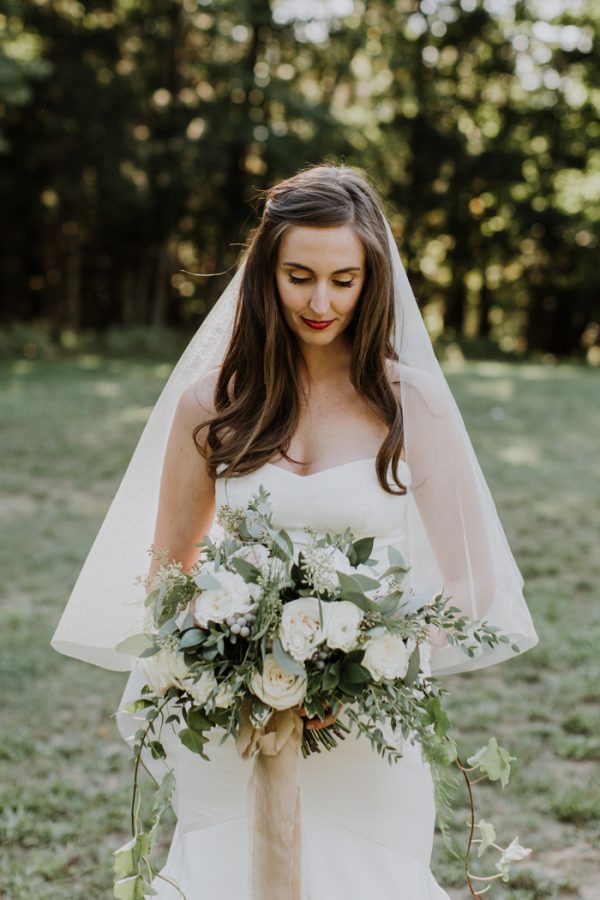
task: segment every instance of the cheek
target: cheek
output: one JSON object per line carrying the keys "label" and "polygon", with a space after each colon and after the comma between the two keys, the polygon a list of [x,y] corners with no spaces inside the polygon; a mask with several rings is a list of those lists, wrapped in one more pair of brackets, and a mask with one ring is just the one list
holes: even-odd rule
{"label": "cheek", "polygon": [[277,279],[276,281],[281,305],[284,312],[296,312],[302,310],[305,305],[305,300],[298,288],[292,285],[286,280]]}

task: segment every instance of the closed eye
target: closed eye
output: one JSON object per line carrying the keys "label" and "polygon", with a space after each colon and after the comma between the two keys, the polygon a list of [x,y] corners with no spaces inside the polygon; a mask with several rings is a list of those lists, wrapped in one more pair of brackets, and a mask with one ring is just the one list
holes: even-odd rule
{"label": "closed eye", "polygon": [[[303,284],[309,281],[309,278],[299,278],[289,274],[289,282],[293,284]],[[354,283],[354,279],[347,281],[334,280],[335,284],[342,287],[351,287]]]}

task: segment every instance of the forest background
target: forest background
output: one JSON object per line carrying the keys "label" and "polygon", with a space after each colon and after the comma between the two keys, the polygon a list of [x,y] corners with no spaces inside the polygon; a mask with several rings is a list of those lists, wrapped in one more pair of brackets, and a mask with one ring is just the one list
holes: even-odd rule
{"label": "forest background", "polygon": [[[5,0],[0,18],[0,195],[0,325],[5,345],[33,357],[54,347],[81,347],[93,332],[118,343],[115,331],[148,343],[161,327],[194,331],[226,283],[256,215],[258,191],[305,165],[326,160],[362,166],[382,190],[409,274],[433,338],[455,342],[472,354],[535,354],[548,360],[569,356],[600,363],[600,268],[597,263],[600,228],[599,71],[600,6],[592,0],[368,0],[80,0]],[[226,272],[222,277],[190,275]]]}

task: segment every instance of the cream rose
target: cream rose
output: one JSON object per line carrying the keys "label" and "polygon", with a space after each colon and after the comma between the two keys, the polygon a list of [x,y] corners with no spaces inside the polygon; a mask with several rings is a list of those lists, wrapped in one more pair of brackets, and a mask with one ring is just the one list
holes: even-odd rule
{"label": "cream rose", "polygon": [[277,663],[273,654],[267,654],[264,661],[262,674],[257,671],[252,677],[250,687],[253,693],[266,704],[276,709],[282,710],[297,706],[303,701],[306,692],[307,676],[295,676],[283,670]]}
{"label": "cream rose", "polygon": [[329,648],[342,650],[348,652],[355,648],[360,631],[360,625],[364,615],[362,610],[355,604],[350,601],[342,600],[323,604],[324,625],[323,630],[325,641]]}
{"label": "cream rose", "polygon": [[410,650],[399,635],[385,634],[373,638],[367,643],[362,664],[368,669],[375,681],[386,680],[404,677],[407,671],[410,655]]}
{"label": "cream rose", "polygon": [[315,597],[302,597],[284,604],[279,631],[279,636],[283,647],[296,660],[303,661],[313,654],[316,647],[323,642],[324,638],[320,622],[320,607],[319,600]]}
{"label": "cream rose", "polygon": [[203,706],[208,699],[211,693],[217,686],[217,681],[212,671],[204,670],[201,674],[199,679],[195,680],[190,676],[182,681],[182,686],[192,698],[198,706]]}
{"label": "cream rose", "polygon": [[158,653],[146,658],[141,658],[139,663],[150,686],[155,693],[162,696],[172,687],[181,687],[183,680],[189,671],[184,661],[183,654],[178,654],[167,647],[163,647]]}
{"label": "cream rose", "polygon": [[204,590],[192,602],[192,610],[196,624],[206,629],[209,622],[221,623],[230,616],[252,611],[255,607],[255,600],[252,589],[256,586],[247,584],[239,574],[221,569],[212,576],[219,582],[219,587]]}
{"label": "cream rose", "polygon": [[233,705],[235,698],[235,692],[230,684],[222,684],[219,688],[215,697],[215,706],[219,708],[228,709]]}

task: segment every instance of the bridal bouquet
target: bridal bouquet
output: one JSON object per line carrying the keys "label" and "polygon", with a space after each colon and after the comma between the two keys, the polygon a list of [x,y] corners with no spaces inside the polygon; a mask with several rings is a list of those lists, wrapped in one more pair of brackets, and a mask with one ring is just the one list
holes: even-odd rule
{"label": "bridal bouquet", "polygon": [[[146,631],[121,643],[120,650],[137,655],[147,682],[138,698],[125,709],[143,713],[145,724],[134,736],[135,775],[132,808],[133,840],[116,852],[115,896],[127,900],[153,894],[148,877],[156,874],[147,857],[175,782],[169,770],[155,795],[152,829],[145,833],[139,822],[138,774],[144,750],[157,759],[167,759],[160,732],[165,725],[176,724],[179,741],[207,760],[206,745],[213,730],[236,740],[240,752],[257,748],[252,736],[273,730],[284,715],[293,717],[303,755],[333,749],[355,726],[391,764],[401,757],[404,740],[419,741],[433,772],[438,810],[449,805],[442,771],[455,762],[465,774],[478,768],[489,779],[507,783],[512,757],[492,739],[464,766],[460,762],[443,703],[444,688],[426,672],[431,629],[443,629],[448,641],[472,656],[483,642],[493,647],[510,639],[484,622],[473,625],[441,596],[418,596],[401,586],[408,570],[398,549],[389,546],[387,567],[370,558],[374,538],[355,540],[351,531],[323,536],[306,527],[306,542],[294,545],[286,531],[273,527],[268,493],[261,487],[244,509],[221,506],[216,516],[223,535],[217,540],[204,537],[197,562],[188,574],[178,565],[161,561],[148,586]],[[514,841],[504,850],[496,844],[492,826],[482,820],[475,826],[471,807],[469,846],[479,842],[479,855],[491,844],[503,853],[494,878],[508,879],[507,863],[531,852]],[[346,715],[317,730],[306,726],[306,720],[340,715]],[[480,828],[480,839],[473,839],[474,827]]]}

